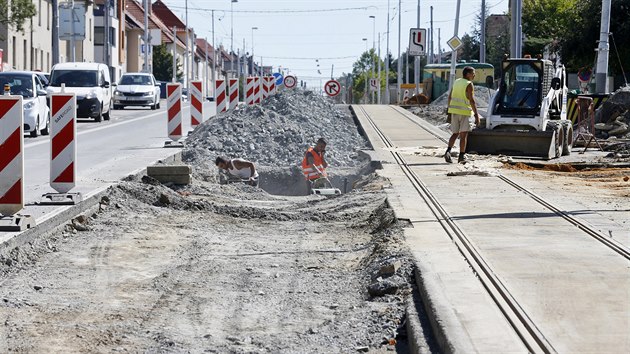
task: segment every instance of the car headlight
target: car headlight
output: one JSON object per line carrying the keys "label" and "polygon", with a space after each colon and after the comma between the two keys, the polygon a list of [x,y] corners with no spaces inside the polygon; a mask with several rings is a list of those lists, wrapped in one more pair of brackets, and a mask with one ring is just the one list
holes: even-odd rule
{"label": "car headlight", "polygon": [[122,92],[121,92],[117,90],[115,90],[114,93],[115,96],[121,96],[123,95]]}
{"label": "car headlight", "polygon": [[32,101],[30,102],[28,102],[23,106],[24,110],[28,110],[32,109],[35,105],[36,104]]}
{"label": "car headlight", "polygon": [[87,99],[92,99],[97,98],[97,96],[96,91],[91,91],[84,97]]}

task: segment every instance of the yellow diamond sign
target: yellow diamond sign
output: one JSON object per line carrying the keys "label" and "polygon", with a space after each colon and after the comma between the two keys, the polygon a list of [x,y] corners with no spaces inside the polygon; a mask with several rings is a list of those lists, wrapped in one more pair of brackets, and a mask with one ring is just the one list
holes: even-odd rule
{"label": "yellow diamond sign", "polygon": [[453,37],[447,41],[447,43],[452,50],[457,50],[462,45],[462,41],[456,36]]}

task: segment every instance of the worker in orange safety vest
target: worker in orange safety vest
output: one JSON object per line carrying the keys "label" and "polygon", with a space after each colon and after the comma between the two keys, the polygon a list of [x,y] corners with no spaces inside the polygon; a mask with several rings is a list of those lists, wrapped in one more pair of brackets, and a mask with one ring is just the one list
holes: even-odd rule
{"label": "worker in orange safety vest", "polygon": [[314,147],[309,147],[304,156],[302,163],[302,170],[307,182],[309,195],[312,188],[317,185],[319,179],[327,178],[326,169],[328,165],[325,159],[325,155],[327,143],[324,138],[320,138]]}

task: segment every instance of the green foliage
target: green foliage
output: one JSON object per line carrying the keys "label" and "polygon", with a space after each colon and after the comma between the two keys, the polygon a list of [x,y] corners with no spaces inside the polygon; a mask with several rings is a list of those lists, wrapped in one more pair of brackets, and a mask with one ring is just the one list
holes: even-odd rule
{"label": "green foliage", "polygon": [[567,33],[571,30],[575,22],[579,18],[575,8],[583,0],[531,0],[523,2],[523,11],[522,20],[525,37],[523,52],[533,55],[542,54],[545,50],[548,45],[551,52],[557,52],[559,49],[559,40]]}
{"label": "green foliage", "polygon": [[464,60],[468,61],[475,60],[479,60],[480,56],[480,41],[479,36],[474,37],[468,34],[464,34],[461,38],[462,42],[462,46],[458,52],[458,60]]}
{"label": "green foliage", "polygon": [[24,30],[23,26],[25,21],[36,15],[36,8],[31,0],[0,0],[0,23],[13,27],[18,31],[23,32]]}
{"label": "green foliage", "polygon": [[[371,49],[363,53],[353,65],[352,77],[353,83],[352,87],[353,93],[353,98],[354,102],[360,102],[366,93],[365,89],[367,80],[369,85],[369,79],[374,66],[374,76],[378,75],[378,64],[380,61],[381,69],[381,73],[380,82],[381,88],[383,87],[387,76],[384,71],[385,66],[383,61],[379,59],[375,51]],[[392,77],[391,66],[390,67],[390,73],[389,77]]]}
{"label": "green foliage", "polygon": [[[172,54],[168,51],[165,44],[153,47],[153,52],[152,56],[153,62],[153,73],[156,79],[157,80],[171,82],[173,74],[172,62],[173,58]],[[177,80],[182,79],[183,75],[181,65],[178,60],[176,64],[177,70]]]}

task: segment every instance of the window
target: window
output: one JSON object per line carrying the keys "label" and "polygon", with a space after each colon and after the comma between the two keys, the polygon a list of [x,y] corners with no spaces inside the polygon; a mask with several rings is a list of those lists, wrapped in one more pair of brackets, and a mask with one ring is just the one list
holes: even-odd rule
{"label": "window", "polygon": [[16,42],[16,38],[14,35],[12,38],[12,49],[11,58],[12,68],[17,69],[17,59]]}
{"label": "window", "polygon": [[94,45],[98,45],[103,46],[104,44],[104,27],[100,26],[96,26],[98,27],[94,27]]}
{"label": "window", "polygon": [[42,0],[39,0],[38,15],[38,25],[41,26],[42,22],[41,23],[42,15]]}
{"label": "window", "polygon": [[98,72],[90,70],[54,70],[51,79],[50,86],[60,87],[62,83],[65,83],[67,87],[92,87],[97,86],[97,76]]}
{"label": "window", "polygon": [[[93,28],[92,23],[92,19],[89,19],[89,27],[88,25],[89,31],[89,36],[88,40],[92,41],[92,30]],[[95,35],[96,37],[96,32]]]}
{"label": "window", "polygon": [[50,30],[50,25],[51,15],[50,10],[51,12],[51,3],[49,2],[47,2],[47,29]]}
{"label": "window", "polygon": [[28,56],[28,50],[27,39],[23,40],[23,70],[28,70],[27,66],[28,60],[27,62]]}

